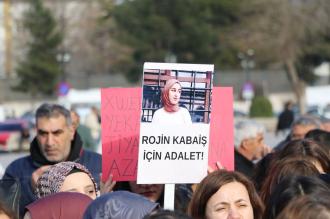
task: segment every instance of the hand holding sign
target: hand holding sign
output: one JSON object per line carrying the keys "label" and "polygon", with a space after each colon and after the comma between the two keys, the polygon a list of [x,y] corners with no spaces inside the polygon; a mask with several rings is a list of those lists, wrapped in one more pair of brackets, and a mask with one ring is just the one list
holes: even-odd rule
{"label": "hand holding sign", "polygon": [[[106,182],[104,183],[101,179],[100,184],[100,191],[101,195],[109,192],[112,192],[114,187],[115,187],[116,183],[117,182],[113,180],[113,176],[111,173],[110,175]],[[102,179],[102,174],[100,174],[100,178]]]}

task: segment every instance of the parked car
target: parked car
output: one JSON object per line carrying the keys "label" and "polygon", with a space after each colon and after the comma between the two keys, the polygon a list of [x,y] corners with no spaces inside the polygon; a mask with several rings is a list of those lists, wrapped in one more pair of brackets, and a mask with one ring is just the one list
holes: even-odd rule
{"label": "parked car", "polygon": [[20,151],[26,149],[26,142],[29,142],[30,132],[30,128],[28,123],[26,120],[18,119],[11,119],[9,120],[5,120],[4,122],[0,122],[0,150],[3,151]]}

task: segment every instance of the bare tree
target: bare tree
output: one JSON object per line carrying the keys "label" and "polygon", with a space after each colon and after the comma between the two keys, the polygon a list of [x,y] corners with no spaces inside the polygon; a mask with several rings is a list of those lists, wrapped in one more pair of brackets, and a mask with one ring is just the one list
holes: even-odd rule
{"label": "bare tree", "polygon": [[102,26],[98,23],[102,13],[98,1],[76,1],[72,0],[70,1],[56,0],[49,6],[54,8],[57,12],[57,16],[65,36],[64,40],[63,49],[70,54],[71,59],[67,67],[68,74],[93,74],[109,72],[109,68],[112,52],[110,48],[109,36],[106,29],[102,29]]}
{"label": "bare tree", "polygon": [[302,55],[306,52],[306,48],[312,43],[316,45],[329,29],[330,7],[329,0],[252,0],[246,1],[243,6],[244,18],[241,25],[245,27],[237,30],[236,34],[239,46],[244,49],[244,47],[253,48],[258,51],[257,55],[260,61],[275,63],[274,62],[282,64],[289,76],[291,84],[297,100],[301,113],[305,113],[305,82],[300,78],[296,65]]}

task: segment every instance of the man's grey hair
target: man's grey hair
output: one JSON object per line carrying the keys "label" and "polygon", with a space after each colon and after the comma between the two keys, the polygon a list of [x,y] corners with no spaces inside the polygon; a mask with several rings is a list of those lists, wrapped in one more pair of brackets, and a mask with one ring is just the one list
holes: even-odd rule
{"label": "man's grey hair", "polygon": [[291,128],[292,128],[297,125],[305,126],[309,125],[313,125],[314,126],[318,129],[320,129],[322,125],[321,120],[321,119],[314,116],[308,115],[303,115],[299,117],[295,120],[294,121],[291,126]]}
{"label": "man's grey hair", "polygon": [[54,118],[61,116],[61,115],[64,116],[67,125],[70,126],[72,125],[72,121],[70,113],[70,111],[61,105],[57,104],[55,104],[43,103],[36,111],[36,121],[40,118]]}
{"label": "man's grey hair", "polygon": [[265,127],[259,123],[255,122],[257,121],[249,120],[243,120],[245,121],[241,121],[235,124],[234,133],[234,142],[235,148],[239,148],[240,145],[243,140],[257,137],[258,134],[264,134],[265,130]]}

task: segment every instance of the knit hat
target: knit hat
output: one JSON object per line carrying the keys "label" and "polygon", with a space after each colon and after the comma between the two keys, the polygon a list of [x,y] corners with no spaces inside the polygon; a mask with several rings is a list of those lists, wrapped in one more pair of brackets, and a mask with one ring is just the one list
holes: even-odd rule
{"label": "knit hat", "polygon": [[86,167],[81,164],[69,161],[65,161],[67,162],[61,162],[56,164],[52,166],[44,172],[38,180],[36,185],[35,194],[37,198],[39,198],[47,196],[56,193],[58,193],[63,184],[66,177],[74,170],[78,170],[78,172],[83,172],[87,174],[91,179],[94,185],[96,193],[98,191],[97,189],[97,185],[94,179],[91,174]]}

